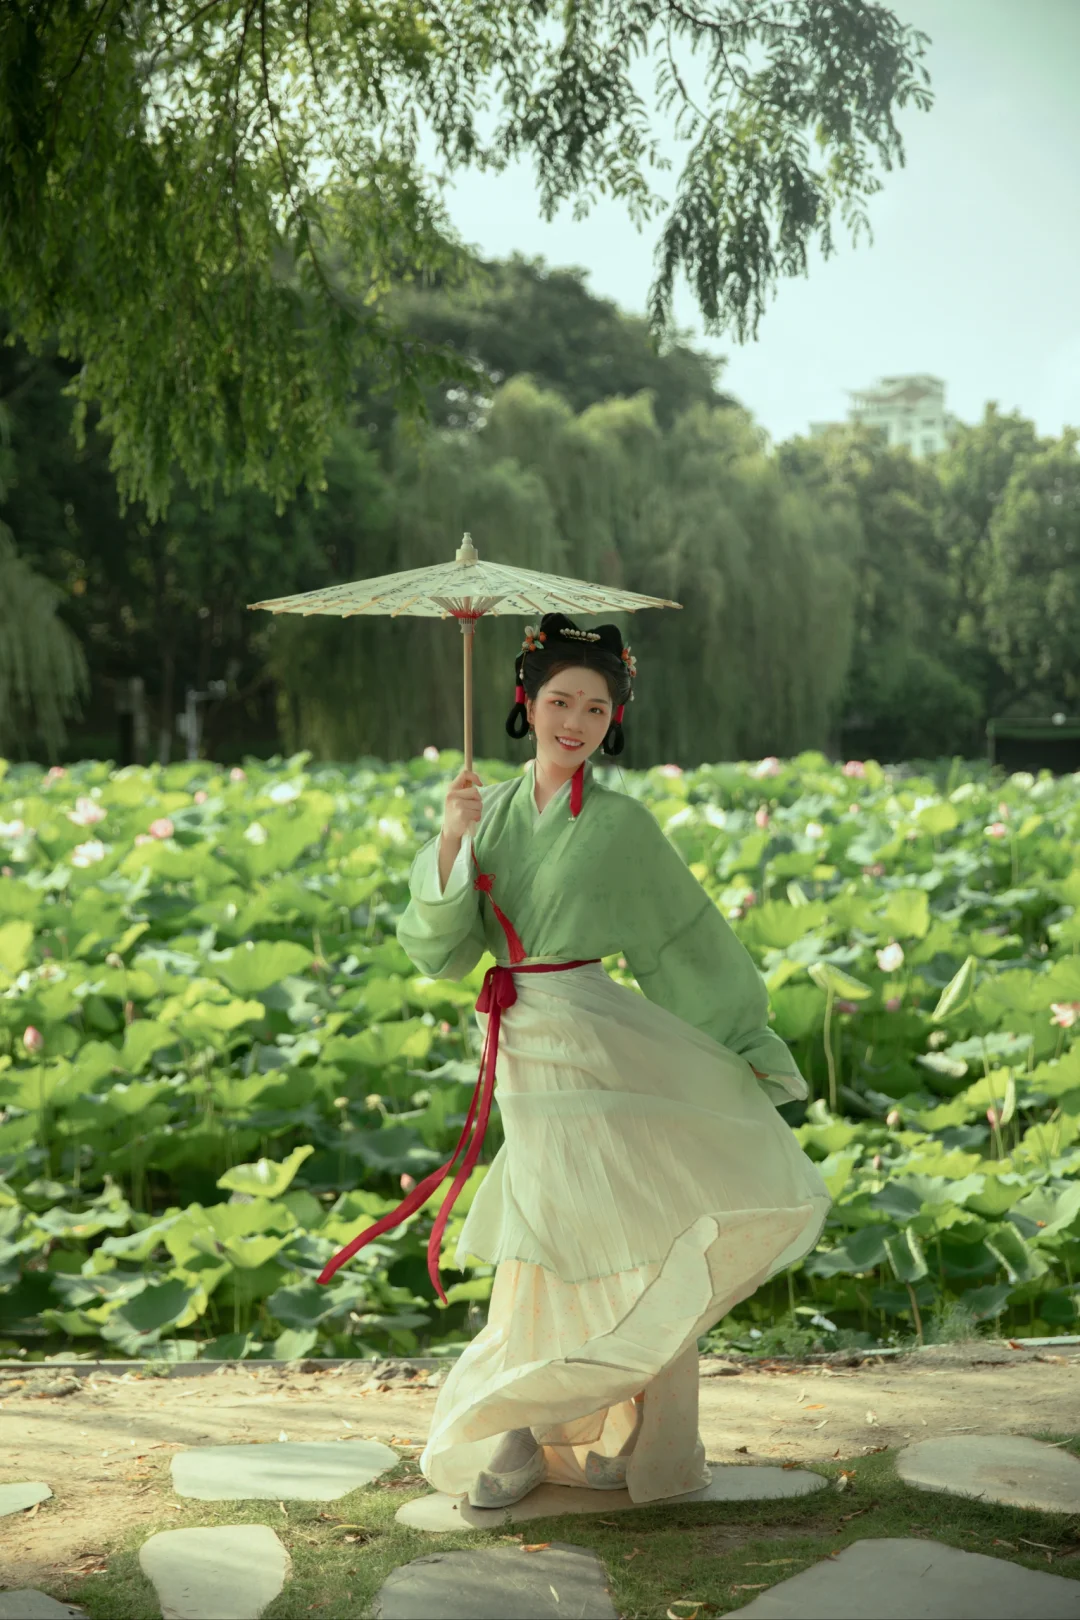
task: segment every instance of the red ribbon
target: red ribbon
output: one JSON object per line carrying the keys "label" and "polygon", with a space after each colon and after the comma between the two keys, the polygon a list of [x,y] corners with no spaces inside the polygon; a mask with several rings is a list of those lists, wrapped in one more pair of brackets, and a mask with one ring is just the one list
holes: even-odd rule
{"label": "red ribbon", "polygon": [[420,1182],[397,1207],[351,1241],[328,1262],[316,1281],[327,1284],[342,1265],[370,1242],[395,1227],[425,1203],[449,1173],[468,1138],[479,1103],[477,1125],[463,1161],[431,1230],[427,1254],[429,1275],[439,1299],[448,1303],[440,1281],[439,1262],[441,1242],[454,1202],[477,1161],[487,1128],[493,1093],[502,1011],[517,1001],[514,972],[555,972],[586,965],[584,961],[509,967],[498,964],[487,969],[475,1009],[490,1014],[478,1078],[464,1127],[451,1160]]}
{"label": "red ribbon", "polygon": [[[479,1106],[476,1128],[450,1190],[441,1207],[430,1235],[427,1253],[429,1275],[439,1299],[448,1303],[440,1281],[439,1260],[442,1239],[454,1202],[477,1161],[487,1128],[493,1094],[502,1011],[517,1002],[514,972],[546,972],[563,971],[601,959],[589,959],[562,963],[521,965],[526,954],[512,925],[492,897],[493,875],[480,872],[474,849],[473,858],[478,870],[473,888],[487,894],[507,940],[512,966],[497,964],[487,969],[475,1009],[490,1015],[477,1079],[467,1118],[454,1154],[446,1164],[418,1183],[397,1207],[361,1233],[331,1258],[316,1280],[325,1285],[354,1254],[388,1230],[393,1229],[426,1202],[450,1172],[469,1136]],[[571,803],[576,789],[580,804],[582,767],[578,767],[572,788]]]}

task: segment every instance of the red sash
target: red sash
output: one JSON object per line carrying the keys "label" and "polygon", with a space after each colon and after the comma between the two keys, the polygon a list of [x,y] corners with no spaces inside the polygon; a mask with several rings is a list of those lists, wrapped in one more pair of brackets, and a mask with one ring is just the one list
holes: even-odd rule
{"label": "red sash", "polygon": [[351,1241],[328,1262],[316,1281],[326,1285],[342,1265],[371,1241],[394,1228],[423,1205],[450,1172],[469,1135],[480,1104],[476,1128],[450,1190],[441,1207],[430,1234],[427,1254],[429,1275],[439,1299],[448,1303],[440,1281],[439,1262],[441,1242],[454,1202],[477,1161],[487,1128],[493,1093],[502,1011],[516,1003],[517,995],[513,974],[563,971],[583,965],[587,961],[520,965],[526,954],[515,931],[490,894],[494,875],[481,873],[473,850],[478,875],[473,888],[487,894],[506,936],[512,966],[497,964],[487,970],[475,1008],[490,1015],[477,1079],[467,1118],[452,1159],[418,1183],[397,1207]]}

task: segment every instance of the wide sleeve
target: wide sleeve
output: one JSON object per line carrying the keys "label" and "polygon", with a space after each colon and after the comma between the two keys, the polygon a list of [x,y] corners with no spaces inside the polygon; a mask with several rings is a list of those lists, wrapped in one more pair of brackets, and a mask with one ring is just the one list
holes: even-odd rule
{"label": "wide sleeve", "polygon": [[438,834],[418,851],[409,873],[410,900],[397,925],[397,940],[419,972],[433,978],[462,979],[471,972],[487,949],[480,906],[480,894],[473,886],[470,873],[472,837],[464,837],[444,891],[440,890],[438,868]]}
{"label": "wide sleeve", "polygon": [[809,1090],[786,1043],[768,1027],[769,1003],[765,982],[746,948],[644,805],[635,816],[634,834],[627,841],[629,858],[622,888],[624,916],[622,951],[644,995],[749,1061],[769,1099],[777,1104],[806,1098]]}

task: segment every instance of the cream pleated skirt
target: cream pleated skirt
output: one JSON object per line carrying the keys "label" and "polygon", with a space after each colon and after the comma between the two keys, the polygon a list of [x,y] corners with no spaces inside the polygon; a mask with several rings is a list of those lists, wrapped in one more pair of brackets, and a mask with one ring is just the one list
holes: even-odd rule
{"label": "cream pleated skirt", "polygon": [[[439,1394],[419,1468],[436,1490],[464,1496],[507,1429],[531,1427],[544,1449],[547,1481],[584,1488],[587,1451],[616,1455],[634,1427],[634,1396],[645,1391],[642,1426],[626,1472],[630,1499],[642,1503],[700,1489],[710,1479],[698,1427],[698,1339],[778,1270],[802,1258],[818,1240],[831,1201],[823,1181],[743,1058],[607,975],[599,963],[552,974],[516,976],[517,1002],[503,1013],[495,1084],[505,1139],[468,1212],[454,1258],[462,1268],[471,1256],[496,1265],[487,1323],[454,1363]],[[484,1034],[488,1016],[475,1015]]]}

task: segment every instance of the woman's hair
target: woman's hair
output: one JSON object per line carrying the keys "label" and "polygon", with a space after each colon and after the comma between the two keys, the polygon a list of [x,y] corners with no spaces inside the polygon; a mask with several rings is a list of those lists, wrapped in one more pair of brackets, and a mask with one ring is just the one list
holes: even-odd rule
{"label": "woman's hair", "polygon": [[[515,663],[517,686],[523,688],[527,698],[535,700],[543,686],[559,671],[568,667],[582,667],[595,670],[604,676],[614,708],[624,705],[632,695],[632,675],[622,656],[623,644],[621,633],[614,624],[603,625],[588,633],[597,636],[597,640],[580,640],[562,633],[580,629],[563,614],[551,613],[543,617],[538,631],[545,639],[534,651],[524,650]],[[518,699],[506,720],[506,732],[515,739],[523,738],[529,729],[525,703]],[[614,758],[623,752],[624,742],[621,722],[613,719],[601,745],[605,754]]]}

